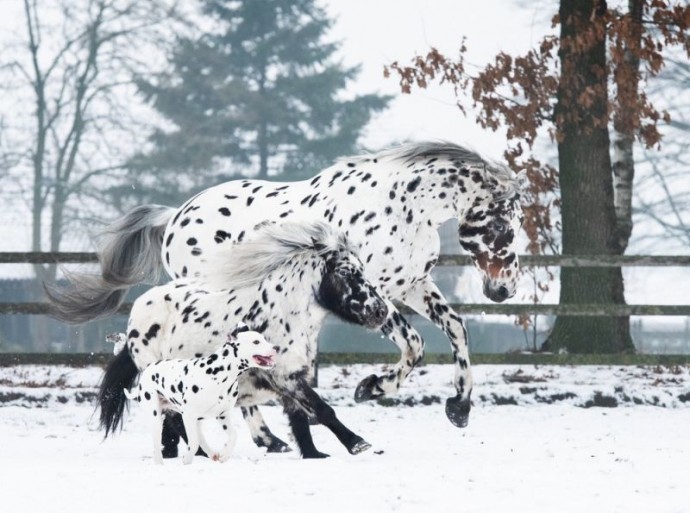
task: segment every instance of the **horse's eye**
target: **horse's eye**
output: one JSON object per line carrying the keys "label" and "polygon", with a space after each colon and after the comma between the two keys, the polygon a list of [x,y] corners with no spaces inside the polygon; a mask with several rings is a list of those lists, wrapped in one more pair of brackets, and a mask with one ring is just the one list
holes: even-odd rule
{"label": "horse's eye", "polygon": [[499,233],[504,233],[506,230],[506,226],[504,223],[496,222],[495,222],[493,226],[494,231],[498,232]]}

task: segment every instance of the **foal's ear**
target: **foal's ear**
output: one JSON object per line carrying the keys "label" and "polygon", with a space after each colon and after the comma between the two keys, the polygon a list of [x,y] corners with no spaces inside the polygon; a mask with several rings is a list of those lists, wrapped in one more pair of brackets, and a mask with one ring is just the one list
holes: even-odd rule
{"label": "foal's ear", "polygon": [[314,237],[311,237],[312,247],[313,245],[314,250],[318,252],[322,252],[326,249],[326,245],[321,242]]}
{"label": "foal's ear", "polygon": [[238,323],[235,329],[230,333],[229,338],[233,339],[237,338],[238,334],[244,332],[250,331],[249,327],[245,324],[240,322],[241,323]]}

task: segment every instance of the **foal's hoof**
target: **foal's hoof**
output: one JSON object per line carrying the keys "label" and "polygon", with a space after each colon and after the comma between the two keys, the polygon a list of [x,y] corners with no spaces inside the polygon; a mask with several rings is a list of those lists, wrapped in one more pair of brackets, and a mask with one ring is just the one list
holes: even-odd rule
{"label": "foal's hoof", "polygon": [[325,453],[323,453],[317,450],[315,450],[315,451],[302,454],[302,458],[305,459],[322,459],[330,457],[330,455]]}
{"label": "foal's hoof", "polygon": [[291,452],[292,448],[286,443],[279,439],[274,437],[270,445],[267,446],[267,453],[284,453]]}
{"label": "foal's hoof", "polygon": [[163,446],[162,451],[162,456],[164,459],[168,459],[177,458],[178,456],[178,446],[176,445],[173,445],[169,446]]}
{"label": "foal's hoof", "polygon": [[457,427],[462,428],[467,427],[468,423],[471,406],[470,399],[468,398],[462,399],[459,395],[447,399],[445,411],[447,416],[451,423]]}
{"label": "foal's hoof", "polygon": [[354,445],[348,448],[349,454],[356,455],[366,451],[372,447],[371,444],[360,438]]}
{"label": "foal's hoof", "polygon": [[379,385],[379,376],[372,374],[361,381],[355,391],[355,402],[362,402],[380,397],[385,394],[383,390]]}

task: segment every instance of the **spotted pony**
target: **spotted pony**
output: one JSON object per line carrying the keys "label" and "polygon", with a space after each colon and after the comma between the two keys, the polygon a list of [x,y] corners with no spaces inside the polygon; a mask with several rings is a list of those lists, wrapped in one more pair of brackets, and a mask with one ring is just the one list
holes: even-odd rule
{"label": "spotted pony", "polygon": [[[388,316],[388,303],[364,276],[362,264],[346,239],[323,222],[309,223],[286,222],[281,224],[267,224],[253,232],[245,244],[227,247],[214,265],[213,287],[181,278],[148,290],[134,302],[129,318],[125,346],[107,366],[99,391],[101,423],[107,435],[122,423],[125,403],[123,389],[131,387],[140,372],[161,360],[207,357],[224,344],[226,335],[239,321],[258,332],[277,349],[274,366],[270,373],[253,367],[239,377],[237,404],[246,407],[248,414],[259,411],[254,406],[279,398],[289,419],[292,431],[303,458],[318,458],[327,456],[315,448],[308,423],[312,417],[331,430],[352,455],[370,448],[369,444],[342,424],[333,410],[308,384],[313,373],[318,333],[329,311],[345,321],[377,330]],[[179,415],[166,415],[163,440],[165,457],[175,457],[179,436],[187,437],[189,426],[180,422]],[[256,443],[275,452],[286,451],[287,445],[262,424],[253,434]]]}

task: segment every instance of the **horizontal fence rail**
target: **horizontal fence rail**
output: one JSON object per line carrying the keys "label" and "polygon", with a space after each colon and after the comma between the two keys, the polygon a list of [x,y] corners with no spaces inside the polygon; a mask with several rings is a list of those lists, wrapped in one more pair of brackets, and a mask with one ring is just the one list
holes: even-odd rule
{"label": "horizontal fence rail", "polygon": [[[690,316],[690,305],[639,305],[617,304],[506,304],[485,303],[460,304],[451,304],[454,310],[461,314],[470,315],[547,315],[570,316]],[[632,267],[690,266],[690,255],[576,255],[523,255],[519,257],[522,266],[531,267]],[[0,264],[15,264],[96,263],[98,259],[96,253],[84,252],[0,252]],[[48,303],[36,302],[14,303],[0,302],[0,314],[20,314],[39,315],[50,314],[50,309]],[[441,255],[438,262],[440,266],[463,266],[472,265],[471,258],[467,255]],[[128,314],[131,308],[131,302],[121,306],[117,313]],[[401,307],[402,313],[414,313],[408,307]]]}
{"label": "horizontal fence rail", "polygon": [[[519,259],[521,266],[532,267],[624,267],[647,266],[651,267],[668,266],[690,266],[690,255],[520,255]],[[89,252],[0,252],[0,264],[17,264],[94,263],[98,263],[97,254]],[[469,255],[440,255],[437,265],[446,266],[468,266],[473,264]]]}
{"label": "horizontal fence rail", "polygon": [[[450,305],[457,313],[467,315],[549,315],[572,316],[616,316],[620,317],[631,316],[690,316],[690,305],[639,305],[617,304],[534,304],[452,303]],[[18,303],[0,302],[0,314],[17,314],[44,315],[50,313],[49,304],[37,302]],[[133,303],[125,303],[118,309],[117,314],[128,315]],[[402,306],[399,311],[406,314],[416,313],[408,307]]]}

